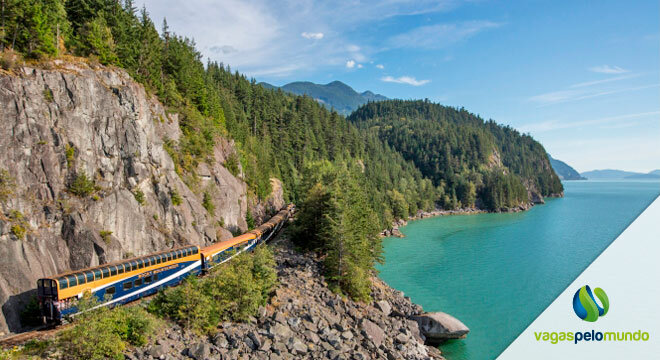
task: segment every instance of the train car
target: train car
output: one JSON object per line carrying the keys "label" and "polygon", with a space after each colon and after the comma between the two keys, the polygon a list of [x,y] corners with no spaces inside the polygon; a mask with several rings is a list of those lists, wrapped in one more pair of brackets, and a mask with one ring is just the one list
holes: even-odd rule
{"label": "train car", "polygon": [[237,237],[211,245],[211,246],[201,249],[202,267],[203,271],[208,271],[214,267],[227,261],[237,255],[245,251],[249,251],[256,246],[259,240],[255,234],[251,233],[247,233]]}
{"label": "train car", "polygon": [[100,306],[123,304],[154,293],[164,287],[177,285],[187,276],[198,274],[201,270],[200,248],[196,246],[186,246],[166,251],[91,268],[59,274],[52,277],[39,279],[37,287],[39,301],[42,313],[46,321],[51,322],[60,320],[77,312],[76,303],[87,291],[97,297]]}

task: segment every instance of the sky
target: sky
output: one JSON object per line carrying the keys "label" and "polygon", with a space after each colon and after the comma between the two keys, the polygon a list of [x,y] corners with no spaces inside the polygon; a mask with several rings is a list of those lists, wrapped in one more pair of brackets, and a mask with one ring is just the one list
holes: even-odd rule
{"label": "sky", "polygon": [[205,59],[222,62],[250,77],[276,85],[297,81],[324,83],[339,80],[359,91],[371,90],[391,98],[412,99],[426,98],[444,105],[459,107],[530,134],[541,143],[553,157],[566,162],[580,172],[606,168],[645,172],[660,168],[660,2],[653,0],[628,1],[442,0],[321,1],[223,0],[141,0],[135,4],[144,5],[157,25],[166,17],[170,30],[193,39]]}

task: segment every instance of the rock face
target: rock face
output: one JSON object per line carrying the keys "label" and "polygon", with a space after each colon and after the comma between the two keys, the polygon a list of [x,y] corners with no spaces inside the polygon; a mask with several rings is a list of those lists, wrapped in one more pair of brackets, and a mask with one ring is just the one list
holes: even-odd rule
{"label": "rock face", "polygon": [[436,345],[450,339],[456,339],[465,338],[470,330],[462,322],[448,314],[441,312],[434,312],[432,313],[426,313],[412,317],[419,325],[421,332],[426,338],[426,343]]}
{"label": "rock face", "polygon": [[[22,68],[15,74],[0,73],[0,169],[6,170],[15,184],[12,194],[0,204],[0,303],[2,310],[0,332],[20,330],[19,311],[33,294],[37,278],[72,269],[77,269],[186,244],[206,245],[232,236],[226,228],[246,229],[245,215],[247,210],[246,185],[220,164],[235,151],[232,141],[220,140],[215,149],[216,162],[200,164],[196,188],[189,188],[175,171],[174,163],[163,147],[165,139],[177,140],[180,136],[177,114],[170,114],[123,70],[101,67],[93,68],[83,63],[56,61],[45,65],[49,69]],[[84,174],[95,181],[96,191],[88,196],[76,196],[67,190],[77,176]],[[210,215],[201,204],[204,191],[210,194],[217,210]],[[25,236],[11,229],[17,225],[26,230]],[[178,194],[181,204],[173,205],[173,194]],[[281,196],[274,195],[274,202],[282,202]]]}
{"label": "rock face", "polygon": [[[248,323],[225,322],[219,326],[217,334],[205,340],[174,325],[168,326],[155,343],[136,349],[126,357],[136,359],[152,359],[156,354],[168,359],[196,359],[204,347],[199,340],[207,344],[210,353],[203,353],[210,359],[443,359],[438,348],[424,346],[424,338],[417,323],[409,317],[423,313],[421,307],[414,304],[400,292],[392,289],[376,278],[372,288],[373,304],[363,304],[344,299],[330,291],[323,280],[321,261],[294,251],[283,236],[279,236],[274,247],[278,266],[279,285],[267,306],[261,309],[257,318]],[[162,345],[167,344],[164,355]]]}

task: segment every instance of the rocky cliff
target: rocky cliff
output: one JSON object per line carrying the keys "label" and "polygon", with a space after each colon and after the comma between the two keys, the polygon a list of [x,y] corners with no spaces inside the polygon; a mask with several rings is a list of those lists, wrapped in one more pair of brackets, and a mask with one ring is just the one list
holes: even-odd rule
{"label": "rocky cliff", "polygon": [[[245,183],[222,166],[224,159],[236,151],[232,142],[223,140],[216,145],[215,160],[200,165],[195,178],[186,185],[175,171],[174,163],[163,147],[165,139],[178,140],[179,134],[178,116],[167,111],[123,70],[89,65],[83,62],[54,61],[35,68],[23,67],[11,73],[0,73],[0,185],[5,196],[0,197],[0,300],[3,315],[0,319],[0,332],[20,330],[19,311],[33,295],[37,278],[72,269],[77,269],[186,244],[205,245],[232,237],[230,230],[245,230],[248,201]],[[269,209],[282,204],[280,185],[275,181],[276,196],[264,204],[253,204],[253,212],[263,219]],[[203,205],[203,193],[208,193],[216,209],[211,214]]]}

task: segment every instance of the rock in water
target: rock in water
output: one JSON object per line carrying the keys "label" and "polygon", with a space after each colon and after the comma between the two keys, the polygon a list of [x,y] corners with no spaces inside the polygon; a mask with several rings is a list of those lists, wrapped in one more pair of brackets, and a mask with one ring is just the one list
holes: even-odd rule
{"label": "rock in water", "polygon": [[434,312],[432,313],[426,313],[416,316],[412,316],[412,319],[418,322],[422,334],[426,337],[426,343],[432,345],[437,345],[449,339],[456,339],[465,338],[470,329],[460,321],[452,316],[442,312]]}

